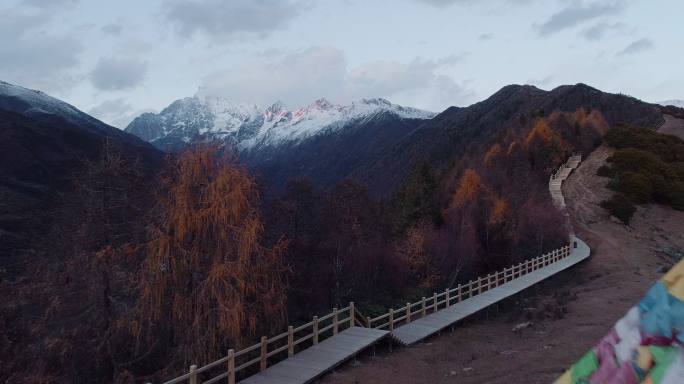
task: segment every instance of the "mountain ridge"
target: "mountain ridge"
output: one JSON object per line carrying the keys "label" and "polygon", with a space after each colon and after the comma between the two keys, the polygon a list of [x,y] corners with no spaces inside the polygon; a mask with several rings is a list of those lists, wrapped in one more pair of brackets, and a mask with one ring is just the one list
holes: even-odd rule
{"label": "mountain ridge", "polygon": [[158,114],[146,113],[133,120],[125,130],[147,141],[164,150],[175,150],[197,141],[221,141],[233,146],[240,150],[250,150],[260,147],[272,147],[304,140],[323,132],[331,132],[365,119],[371,119],[381,113],[391,113],[403,118],[427,119],[433,117],[435,113],[394,104],[382,98],[362,99],[347,105],[331,104],[326,98],[321,98],[306,106],[289,111],[283,102],[278,101],[265,108],[254,104],[236,103],[217,97],[203,97],[195,96],[174,101]]}

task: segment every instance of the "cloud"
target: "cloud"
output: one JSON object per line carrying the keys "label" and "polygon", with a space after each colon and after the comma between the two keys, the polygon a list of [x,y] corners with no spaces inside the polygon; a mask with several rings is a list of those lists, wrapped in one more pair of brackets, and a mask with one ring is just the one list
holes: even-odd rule
{"label": "cloud", "polygon": [[203,32],[212,37],[220,37],[224,38],[243,34],[263,37],[274,31],[285,28],[306,6],[302,0],[232,0],[228,1],[218,0],[166,0],[163,4],[163,14],[167,20],[177,27],[180,34],[189,37],[198,32]]}
{"label": "cloud", "polygon": [[416,2],[421,3],[440,8],[451,6],[458,4],[472,5],[476,4],[479,5],[496,3],[497,6],[504,5],[523,5],[531,2],[535,0],[491,0],[485,1],[479,0],[415,0]]}
{"label": "cloud", "polygon": [[133,109],[123,98],[117,98],[119,99],[107,100],[92,108],[88,112],[89,114],[111,125],[121,128],[121,126],[115,125],[114,122],[119,120],[123,117],[130,113]]}
{"label": "cloud", "polygon": [[486,41],[491,40],[494,36],[493,34],[489,33],[482,33],[484,34],[480,34],[477,39],[480,41]]}
{"label": "cloud", "polygon": [[553,83],[555,81],[555,77],[551,75],[543,78],[537,79],[530,79],[526,81],[527,86],[528,85],[532,85],[540,87],[544,87],[549,85]]}
{"label": "cloud", "polygon": [[62,10],[74,7],[79,3],[79,0],[23,0],[22,4],[27,6],[49,10]]}
{"label": "cloud", "polygon": [[625,0],[615,1],[595,1],[587,3],[577,0],[573,0],[570,4],[558,12],[554,14],[545,22],[538,26],[538,33],[542,36],[546,36],[554,34],[563,30],[571,28],[590,20],[605,16],[612,15],[621,12],[625,7]]}
{"label": "cloud", "polygon": [[129,104],[122,98],[116,98],[118,99],[106,100],[89,110],[88,113],[93,116],[115,127],[122,129],[126,128],[133,119],[143,113],[148,112],[156,112],[151,109],[136,109]]}
{"label": "cloud", "polygon": [[439,111],[447,106],[471,101],[473,95],[471,91],[442,72],[463,60],[464,55],[453,55],[434,60],[416,59],[408,63],[387,60],[366,62],[349,69],[344,52],[330,47],[314,47],[292,52],[267,52],[239,66],[214,73],[204,79],[200,94],[220,96],[237,101],[246,101],[264,105],[279,100],[287,100],[291,107],[305,105],[323,96],[336,102],[345,103],[364,97],[385,97],[395,102]]}
{"label": "cloud", "polygon": [[73,78],[68,73],[79,64],[79,56],[83,49],[82,45],[75,35],[54,33],[50,34],[43,33],[42,29],[54,16],[54,11],[35,7],[0,8],[0,13],[4,16],[0,27],[0,71],[5,80],[33,88],[49,91],[58,91]]}
{"label": "cloud", "polygon": [[416,0],[419,1],[419,2],[438,7],[443,7],[450,6],[456,4],[471,3],[474,1],[472,0]]}
{"label": "cloud", "polygon": [[119,90],[132,88],[138,85],[145,79],[147,72],[147,63],[133,59],[122,59],[111,57],[100,58],[90,76],[92,84],[99,90]]}
{"label": "cloud", "polygon": [[629,32],[630,28],[626,24],[619,22],[611,24],[604,22],[602,22],[582,31],[582,36],[589,40],[593,41],[597,41],[602,39],[605,35],[611,32]]}
{"label": "cloud", "polygon": [[121,34],[122,30],[123,29],[121,25],[112,23],[106,25],[101,28],[101,31],[107,34],[114,36],[118,36]]}
{"label": "cloud", "polygon": [[652,49],[653,49],[654,43],[650,39],[646,38],[642,38],[633,42],[628,45],[622,50],[617,53],[617,55],[621,56],[634,54]]}

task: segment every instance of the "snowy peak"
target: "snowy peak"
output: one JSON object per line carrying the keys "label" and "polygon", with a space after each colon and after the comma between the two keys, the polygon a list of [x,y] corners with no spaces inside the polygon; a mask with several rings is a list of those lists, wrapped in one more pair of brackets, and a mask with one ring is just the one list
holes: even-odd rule
{"label": "snowy peak", "polygon": [[24,114],[47,114],[62,115],[63,117],[82,118],[84,114],[74,107],[62,101],[52,97],[40,91],[30,89],[0,81],[0,106],[13,111]]}
{"label": "snowy peak", "polygon": [[374,118],[383,114],[390,114],[407,119],[429,119],[434,117],[434,113],[393,104],[387,100],[379,98],[358,100],[348,105],[335,105],[323,97],[310,104],[295,110],[289,110],[284,103],[278,101],[263,109],[257,105],[242,103],[234,103],[218,97],[195,97],[175,101],[159,114],[144,114],[135,119],[125,130],[134,134],[163,148],[171,149],[196,141],[221,140],[235,146],[240,150],[249,150],[257,147],[278,146],[286,143],[297,142],[324,132],[333,132],[350,124]]}
{"label": "snowy peak", "polygon": [[112,137],[122,137],[127,136],[118,129],[110,126],[79,110],[75,107],[63,101],[50,96],[43,92],[0,81],[0,109],[14,112],[29,117],[41,120],[49,120],[57,117],[77,126],[84,130],[99,134],[105,134]]}

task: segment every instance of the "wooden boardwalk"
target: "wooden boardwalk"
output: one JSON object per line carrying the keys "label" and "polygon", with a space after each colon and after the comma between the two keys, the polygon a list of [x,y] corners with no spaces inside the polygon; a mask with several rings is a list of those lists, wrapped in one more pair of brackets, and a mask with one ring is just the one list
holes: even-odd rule
{"label": "wooden boardwalk", "polygon": [[565,200],[561,190],[562,184],[573,170],[576,169],[581,161],[581,155],[574,155],[569,158],[551,177],[549,181],[549,190],[553,201],[556,206],[561,209],[565,209]]}
{"label": "wooden boardwalk", "polygon": [[246,384],[268,384],[272,383],[287,384],[297,384],[308,383],[385,337],[390,332],[377,329],[358,327],[354,326],[339,333],[335,336],[327,339],[263,371],[240,382]]}
{"label": "wooden boardwalk", "polygon": [[452,325],[458,321],[491,305],[518,293],[523,290],[556,274],[575,265],[590,256],[590,249],[583,241],[575,237],[573,241],[577,243],[577,248],[573,248],[569,256],[480,294],[467,299],[419,319],[413,321],[397,328],[391,334],[393,339],[405,345],[410,345],[422,340]]}

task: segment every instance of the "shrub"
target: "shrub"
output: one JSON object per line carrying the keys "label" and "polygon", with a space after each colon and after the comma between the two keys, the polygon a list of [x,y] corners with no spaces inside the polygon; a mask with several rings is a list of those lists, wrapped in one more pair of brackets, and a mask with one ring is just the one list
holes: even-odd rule
{"label": "shrub", "polygon": [[631,172],[625,172],[620,178],[616,189],[628,196],[635,202],[640,204],[649,202],[653,193],[653,188],[648,177],[639,173]]}
{"label": "shrub", "polygon": [[669,201],[670,206],[678,210],[684,210],[684,182],[676,182],[671,185],[668,191],[668,195]]}
{"label": "shrub", "polygon": [[596,174],[599,176],[604,177],[612,177],[615,175],[615,171],[610,167],[606,165],[603,165],[598,169]]}
{"label": "shrub", "polygon": [[616,217],[622,221],[626,224],[629,224],[629,222],[636,210],[636,208],[632,202],[628,197],[621,193],[617,193],[609,200],[603,201],[601,204],[602,207],[609,211],[610,214]]}
{"label": "shrub", "polygon": [[672,171],[676,176],[679,180],[684,180],[684,162],[676,162],[670,164]]}
{"label": "shrub", "polygon": [[669,204],[671,200],[669,192],[671,189],[671,183],[666,180],[662,175],[656,174],[652,174],[647,176],[650,182],[652,192],[651,196],[653,200],[657,203],[662,204]]}

